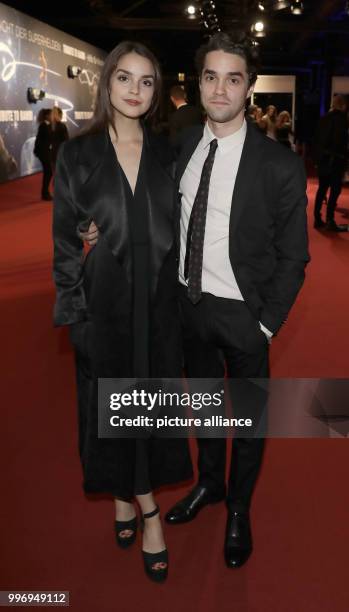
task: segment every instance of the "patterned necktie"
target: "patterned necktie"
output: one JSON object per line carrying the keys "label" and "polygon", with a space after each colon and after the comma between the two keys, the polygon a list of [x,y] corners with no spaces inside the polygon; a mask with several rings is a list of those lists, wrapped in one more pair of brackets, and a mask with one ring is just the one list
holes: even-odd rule
{"label": "patterned necktie", "polygon": [[194,305],[201,300],[202,286],[201,282],[202,276],[203,253],[207,208],[208,201],[209,185],[212,170],[216,151],[218,144],[216,138],[210,142],[210,149],[203,166],[199,186],[194,201],[188,226],[184,270],[185,279],[188,280],[188,297]]}

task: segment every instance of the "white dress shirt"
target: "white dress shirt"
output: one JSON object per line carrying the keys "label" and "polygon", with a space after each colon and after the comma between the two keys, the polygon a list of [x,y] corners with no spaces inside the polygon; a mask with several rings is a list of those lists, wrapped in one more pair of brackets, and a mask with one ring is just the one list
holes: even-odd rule
{"label": "white dress shirt", "polygon": [[[245,119],[240,129],[231,135],[221,138],[217,138],[218,146],[216,152],[210,180],[203,253],[202,286],[202,291],[210,293],[218,297],[227,298],[244,301],[230,263],[229,250],[229,226],[232,197],[241,156],[247,130]],[[203,166],[209,151],[209,143],[216,138],[206,122],[202,137],[187,166],[180,183],[181,202],[179,279],[182,284],[187,285],[184,275],[184,266],[189,219],[196,194],[198,189]],[[271,338],[272,333],[261,326],[262,330]]]}

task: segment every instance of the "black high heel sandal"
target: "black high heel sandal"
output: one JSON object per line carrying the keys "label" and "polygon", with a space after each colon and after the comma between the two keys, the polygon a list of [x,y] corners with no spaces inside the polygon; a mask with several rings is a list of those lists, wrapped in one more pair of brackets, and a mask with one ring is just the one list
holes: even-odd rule
{"label": "black high heel sandal", "polygon": [[[154,581],[158,582],[162,582],[166,580],[168,573],[168,552],[166,548],[160,552],[154,553],[149,553],[142,550],[145,571],[149,578]],[[144,520],[151,518],[155,516],[159,513],[159,508],[157,505],[154,510],[148,513],[144,514],[141,520],[141,526],[142,532],[144,529]],[[165,567],[156,569],[154,566],[159,563],[167,564]]]}
{"label": "black high heel sandal", "polygon": [[[115,520],[114,526],[115,530],[116,541],[119,546],[124,549],[127,548],[133,544],[136,538],[138,525],[138,519],[136,515],[134,518],[127,521],[123,521]],[[126,530],[131,531],[131,535],[125,536],[121,536],[121,533]]]}

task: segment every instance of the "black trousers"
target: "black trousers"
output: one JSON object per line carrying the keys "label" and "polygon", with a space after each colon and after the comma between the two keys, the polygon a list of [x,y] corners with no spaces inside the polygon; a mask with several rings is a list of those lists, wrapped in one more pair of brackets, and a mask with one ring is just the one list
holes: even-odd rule
{"label": "black trousers", "polygon": [[321,207],[328,190],[330,189],[330,193],[327,205],[326,221],[333,221],[338,198],[341,192],[344,172],[342,163],[340,166],[331,168],[319,167],[319,185],[315,200],[314,213],[315,219],[319,219],[321,215]]}
{"label": "black trousers", "polygon": [[48,159],[44,158],[40,158],[40,159],[43,169],[42,185],[41,194],[42,197],[47,197],[49,194],[49,187],[53,172],[52,173],[52,168],[51,161]]}
{"label": "black trousers", "polygon": [[[184,341],[185,370],[188,378],[222,378],[226,369],[229,378],[267,378],[269,374],[269,349],[268,340],[244,301],[220,298],[204,292],[199,304],[193,305],[186,296],[186,288],[181,286],[179,290]],[[265,442],[263,438],[235,438],[232,443],[232,453],[228,485],[227,500],[229,509],[248,509],[256,480],[261,466]],[[226,441],[222,438],[198,438],[199,456],[198,464],[199,472],[199,484],[206,486],[213,493],[220,494],[225,492]],[[266,401],[263,393],[255,406],[256,413],[264,407],[258,403]]]}

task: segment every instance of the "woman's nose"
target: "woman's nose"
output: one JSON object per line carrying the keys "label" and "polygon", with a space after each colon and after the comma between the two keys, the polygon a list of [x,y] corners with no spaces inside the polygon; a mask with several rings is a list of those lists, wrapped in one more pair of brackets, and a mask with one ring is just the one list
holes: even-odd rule
{"label": "woman's nose", "polygon": [[130,93],[137,94],[139,93],[139,84],[138,80],[132,79],[130,83]]}

